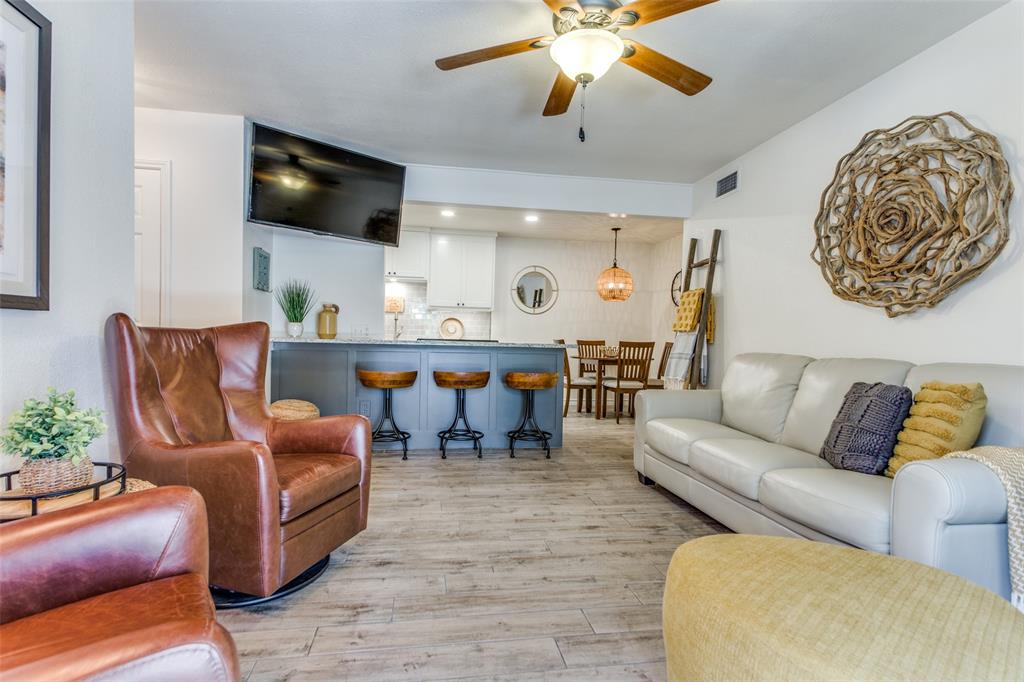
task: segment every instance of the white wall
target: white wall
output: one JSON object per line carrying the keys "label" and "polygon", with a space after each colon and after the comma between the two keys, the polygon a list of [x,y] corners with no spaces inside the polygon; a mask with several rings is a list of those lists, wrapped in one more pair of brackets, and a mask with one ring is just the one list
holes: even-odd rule
{"label": "white wall", "polygon": [[[815,356],[891,357],[920,363],[942,361],[1024,364],[1024,237],[1021,210],[1024,122],[1022,47],[1024,43],[1024,3],[1011,2],[787,130],[696,185],[694,218],[686,221],[686,237],[698,236],[707,250],[712,228],[723,228],[722,261],[715,288],[720,297],[719,341],[713,349],[713,377],[720,379],[724,360],[740,352],[755,351],[799,353]],[[952,109],[998,137],[1013,171],[1016,193],[1011,211],[1011,241],[996,261],[979,277],[933,308],[890,320],[882,311],[835,298],[809,255],[813,246],[813,224],[822,190],[831,182],[837,160],[855,146],[866,131],[893,126],[909,116],[940,113]],[[714,200],[714,180],[735,167],[740,169],[740,192]]]}
{"label": "white wall", "polygon": [[632,215],[684,217],[690,215],[692,204],[692,186],[684,184],[591,177],[581,177],[421,165],[410,165],[407,170],[405,200],[413,201],[591,212],[622,212]]}
{"label": "white wall", "polygon": [[[557,337],[573,342],[577,339],[605,339],[610,345],[622,340],[650,340],[653,292],[659,283],[650,268],[653,248],[651,244],[620,242],[618,264],[630,272],[634,280],[634,294],[625,302],[607,302],[600,299],[595,289],[596,278],[612,261],[612,243],[550,240],[498,237],[496,255],[495,305],[492,317],[492,336],[503,341],[540,342],[549,343]],[[511,291],[513,277],[522,269],[533,264],[550,270],[558,281],[559,293],[555,306],[545,314],[533,315],[521,311],[513,302]]]}
{"label": "white wall", "polygon": [[[89,2],[70,3],[33,0],[34,7],[53,22],[51,137],[51,238],[50,311],[0,310],[0,415],[4,422],[26,397],[44,395],[48,387],[75,389],[81,406],[103,408],[113,431],[112,407],[102,340],[104,321],[115,311],[131,311],[134,304],[133,275],[133,7],[131,3]],[[119,460],[112,432],[89,450],[95,460]],[[13,458],[0,463],[5,470],[14,464]]]}
{"label": "white wall", "polygon": [[273,283],[274,268],[275,264],[273,256],[273,232],[271,228],[247,222],[243,230],[242,279],[241,285],[243,294],[243,319],[247,321],[260,321],[271,322],[275,305],[272,293],[254,289],[252,276],[253,272],[253,249],[259,247],[271,254],[271,283]]}
{"label": "white wall", "polygon": [[[671,285],[676,273],[683,269],[685,254],[682,230],[679,235],[655,245],[651,253],[650,270],[654,285],[652,291],[649,338],[659,342],[655,357],[656,361],[660,358],[660,342],[673,340],[672,326],[675,319],[676,308],[671,297]],[[694,287],[702,286],[698,277],[694,283]]]}
{"label": "white wall", "polygon": [[196,327],[237,322],[243,320],[243,281],[244,143],[244,121],[243,117],[143,108],[135,109],[135,155],[137,159],[171,162],[171,193],[170,326]]}
{"label": "white wall", "polygon": [[[375,245],[278,229],[273,234],[273,254],[271,260],[271,274],[272,288],[291,278],[308,280],[317,293],[317,306],[305,322],[306,335],[316,335],[316,313],[325,302],[339,304],[338,331],[341,336],[357,335],[365,329],[374,338],[382,338],[384,333],[384,258],[383,247]],[[270,322],[273,335],[284,335],[287,321],[275,301]]]}

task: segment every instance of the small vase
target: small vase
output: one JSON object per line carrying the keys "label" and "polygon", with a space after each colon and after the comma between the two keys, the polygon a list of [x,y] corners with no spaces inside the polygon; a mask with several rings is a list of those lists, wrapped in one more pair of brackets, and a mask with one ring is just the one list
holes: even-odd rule
{"label": "small vase", "polygon": [[304,330],[304,326],[302,322],[289,322],[287,325],[287,335],[291,338],[298,338],[302,336]]}
{"label": "small vase", "polygon": [[317,334],[320,339],[335,339],[337,336],[337,324],[338,314],[340,310],[338,306],[334,304],[324,304],[322,309],[318,315]]}
{"label": "small vase", "polygon": [[83,486],[89,484],[93,478],[93,465],[88,456],[82,456],[76,466],[70,459],[60,458],[47,458],[27,460],[20,469],[18,476],[19,485],[26,492],[30,494],[38,494],[70,489]]}

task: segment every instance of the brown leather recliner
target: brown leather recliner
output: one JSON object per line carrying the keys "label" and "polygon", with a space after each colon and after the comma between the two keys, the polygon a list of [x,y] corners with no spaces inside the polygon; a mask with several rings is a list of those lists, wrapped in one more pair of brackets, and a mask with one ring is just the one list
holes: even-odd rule
{"label": "brown leather recliner", "polygon": [[226,681],[240,680],[237,654],[231,637],[217,622],[207,583],[208,551],[207,522],[203,500],[195,491],[176,486],[139,492],[0,525],[0,679],[20,681],[90,679],[145,681],[174,679]]}
{"label": "brown leather recliner", "polygon": [[118,313],[107,319],[106,340],[122,457],[130,475],[159,485],[182,484],[198,489],[207,503],[210,531],[210,584],[262,598],[270,595],[366,528],[371,474],[371,439],[368,419],[358,415],[334,416],[305,421],[285,421],[272,418],[264,395],[270,328],[264,323],[248,323],[202,329],[138,328],[128,316]]}

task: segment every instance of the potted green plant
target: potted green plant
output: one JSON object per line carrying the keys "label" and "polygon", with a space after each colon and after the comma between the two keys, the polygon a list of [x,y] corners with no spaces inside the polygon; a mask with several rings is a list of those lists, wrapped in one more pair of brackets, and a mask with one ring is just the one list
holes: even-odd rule
{"label": "potted green plant", "polygon": [[99,409],[81,410],[77,408],[74,391],[59,393],[51,387],[45,400],[27,399],[22,409],[11,416],[7,429],[0,438],[0,449],[9,454],[22,456],[26,460],[18,475],[20,487],[29,493],[36,494],[72,488],[88,484],[94,475],[92,463],[85,449],[106,430]]}
{"label": "potted green plant", "polygon": [[292,338],[297,338],[302,336],[304,329],[303,324],[305,319],[312,310],[317,293],[312,289],[308,281],[303,281],[291,279],[276,289],[275,296],[288,322],[287,327],[287,335]]}

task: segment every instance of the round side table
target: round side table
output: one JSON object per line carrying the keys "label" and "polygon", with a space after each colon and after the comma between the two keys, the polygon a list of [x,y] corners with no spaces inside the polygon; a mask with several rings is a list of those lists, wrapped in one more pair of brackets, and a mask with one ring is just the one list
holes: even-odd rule
{"label": "round side table", "polygon": [[0,523],[38,515],[69,508],[99,500],[156,487],[152,483],[139,479],[127,478],[124,466],[116,463],[94,462],[94,466],[104,470],[102,478],[87,485],[61,491],[33,494],[27,493],[19,488],[12,488],[12,478],[17,475],[17,471],[0,473],[3,488],[0,492]]}

